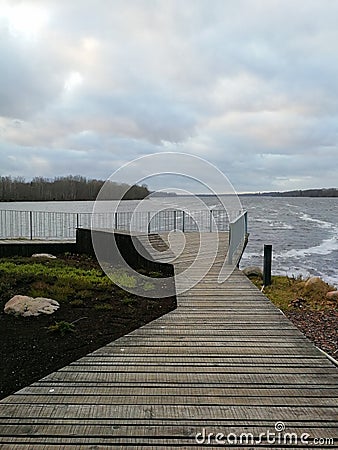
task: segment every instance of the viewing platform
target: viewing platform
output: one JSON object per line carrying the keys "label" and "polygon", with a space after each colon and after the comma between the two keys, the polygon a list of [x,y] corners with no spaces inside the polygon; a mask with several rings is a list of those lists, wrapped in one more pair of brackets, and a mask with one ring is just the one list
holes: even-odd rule
{"label": "viewing platform", "polygon": [[[177,309],[57,371],[0,401],[0,449],[87,449],[127,448],[134,449],[226,447],[241,448],[337,448],[338,430],[338,368],[318,349],[236,268],[223,283],[219,283],[219,273],[228,249],[229,233],[206,233],[203,237],[209,244],[203,250],[200,246],[200,234],[191,232],[184,234],[185,244],[183,252],[173,261],[177,293]],[[184,292],[185,283],[191,283],[193,276],[180,276],[199,253],[196,275],[201,270],[216,237],[218,241],[218,250],[212,266],[196,285]],[[167,252],[167,233],[151,239],[146,235],[139,238],[147,250],[166,263],[174,256]]]}

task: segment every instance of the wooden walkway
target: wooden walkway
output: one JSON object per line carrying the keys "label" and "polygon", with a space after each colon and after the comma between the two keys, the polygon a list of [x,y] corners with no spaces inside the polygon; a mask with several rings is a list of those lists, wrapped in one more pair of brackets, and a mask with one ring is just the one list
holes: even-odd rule
{"label": "wooden walkway", "polygon": [[[337,405],[338,369],[296,329],[238,269],[222,284],[218,283],[218,273],[226,251],[227,235],[221,237],[219,254],[210,270],[196,286],[177,297],[178,309],[123,337],[52,374],[0,402],[0,449],[87,449],[127,448],[134,449],[227,447],[240,448],[338,448],[338,409]],[[187,242],[184,250],[175,263],[175,271],[183,273],[197,253],[198,236],[191,233],[185,236]],[[297,442],[283,441],[285,433],[296,433]],[[315,445],[313,439],[326,439],[335,438],[335,445],[328,441]],[[276,433],[276,437],[267,442],[267,432]],[[163,260],[171,260],[172,254],[163,252]],[[215,440],[216,433],[223,433],[224,437],[218,436],[219,446]],[[214,235],[209,234],[210,246]],[[203,444],[204,428],[207,436]],[[179,283],[185,282],[181,276]],[[210,432],[210,444],[207,437]]]}

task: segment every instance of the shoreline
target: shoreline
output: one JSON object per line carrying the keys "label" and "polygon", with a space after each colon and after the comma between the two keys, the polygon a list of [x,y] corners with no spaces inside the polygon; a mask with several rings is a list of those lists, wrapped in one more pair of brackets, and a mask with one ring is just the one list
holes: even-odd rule
{"label": "shoreline", "polygon": [[273,271],[272,269],[272,276],[284,276],[290,279],[297,279],[301,281],[305,281],[310,278],[313,277],[317,277],[321,278],[324,282],[338,290],[338,274],[336,278],[333,278],[329,275],[328,275],[321,273],[313,273],[315,274],[305,273],[305,268],[303,273],[295,274],[287,273],[287,271]]}
{"label": "shoreline", "polygon": [[[289,277],[285,275],[272,275],[272,284],[263,288],[261,276],[249,277],[252,281],[276,307],[278,307],[287,318],[307,337],[319,348],[335,359],[337,359],[338,353],[338,339],[337,334],[338,324],[338,291],[336,287],[326,282],[321,277],[311,277],[306,280]],[[328,299],[327,294],[333,291],[337,293],[334,297]]]}

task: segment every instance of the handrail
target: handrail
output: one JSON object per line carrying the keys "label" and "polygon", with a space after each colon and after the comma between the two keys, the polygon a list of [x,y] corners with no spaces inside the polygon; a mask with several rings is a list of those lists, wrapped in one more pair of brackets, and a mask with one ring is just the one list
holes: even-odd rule
{"label": "handrail", "polygon": [[127,211],[94,213],[88,212],[78,213],[64,212],[10,210],[0,210],[0,239],[11,239],[15,238],[36,239],[75,239],[76,228],[106,228],[149,233],[176,230],[180,230],[184,232],[194,231],[209,232],[229,230],[229,220],[227,212],[223,209],[210,209],[186,211],[182,209],[169,209],[158,211]]}
{"label": "handrail", "polygon": [[229,223],[229,245],[227,255],[227,264],[232,265],[237,265],[239,262],[245,247],[248,232],[247,217],[247,211],[244,211],[233,221]]}

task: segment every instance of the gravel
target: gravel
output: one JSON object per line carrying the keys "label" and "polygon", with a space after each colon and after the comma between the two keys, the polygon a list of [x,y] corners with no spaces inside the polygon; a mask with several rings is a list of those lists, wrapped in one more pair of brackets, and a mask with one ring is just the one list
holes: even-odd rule
{"label": "gravel", "polygon": [[312,341],[320,348],[336,359],[338,359],[338,312],[334,310],[314,311],[307,310],[301,309],[303,310],[291,310],[285,311],[286,316]]}

